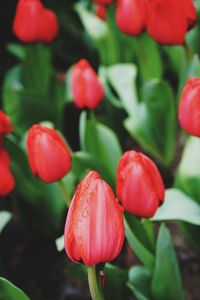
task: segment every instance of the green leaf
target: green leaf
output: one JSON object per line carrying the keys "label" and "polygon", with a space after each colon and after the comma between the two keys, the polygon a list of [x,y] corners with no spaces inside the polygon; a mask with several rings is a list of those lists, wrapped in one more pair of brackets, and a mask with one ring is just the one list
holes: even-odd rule
{"label": "green leaf", "polygon": [[60,236],[62,237],[57,238],[55,242],[57,250],[60,252],[64,249],[64,235]]}
{"label": "green leaf", "polygon": [[105,276],[105,284],[104,289],[105,299],[112,299],[119,300],[123,299],[126,291],[126,283],[128,278],[128,274],[127,270],[122,269],[109,263],[106,263],[104,270]]}
{"label": "green leaf", "polygon": [[128,284],[127,284],[132,291],[137,300],[149,300],[153,299],[151,293],[151,275],[147,269],[143,266],[133,266],[129,271],[129,279]]}
{"label": "green leaf", "polygon": [[191,135],[188,139],[186,144],[184,150],[179,167],[179,172],[181,176],[186,177],[200,177],[200,154],[199,156],[200,150],[200,139],[196,137],[191,137]]}
{"label": "green leaf", "polygon": [[83,176],[85,172],[91,170],[95,170],[102,174],[103,170],[103,168],[101,164],[96,158],[94,155],[87,152],[82,151],[78,151],[78,152],[73,153],[72,157],[73,161],[72,163],[73,171],[77,178],[80,180]]}
{"label": "green leaf", "polygon": [[102,176],[112,185],[114,185],[115,181],[116,172],[117,164],[122,152],[118,139],[114,132],[108,127],[100,123],[96,120],[94,116],[89,119],[87,119],[85,112],[82,112],[80,120],[80,134],[81,148],[90,154],[94,156],[99,163],[103,166],[102,170],[103,172]]}
{"label": "green leaf", "polygon": [[7,279],[0,277],[0,300],[30,300],[30,298],[20,289],[7,280]]}
{"label": "green leaf", "polygon": [[192,199],[185,194],[181,191],[177,189],[168,189],[166,192],[164,203],[159,207],[156,213],[152,219],[153,221],[172,220],[179,220],[187,222],[195,225],[199,225],[200,227],[200,205],[199,205]]}
{"label": "green leaf", "polygon": [[49,120],[55,123],[59,123],[61,102],[64,101],[64,88],[56,78],[53,73],[50,59],[50,55],[48,47],[43,45],[38,44],[36,45],[28,45],[25,49],[25,57],[20,64],[11,69],[6,75],[3,87],[3,107],[5,111],[11,118],[16,133],[20,135],[24,133],[32,124],[45,120]]}
{"label": "green leaf", "polygon": [[11,219],[12,218],[12,214],[10,212],[6,211],[0,211],[0,233],[2,232],[4,228]]}
{"label": "green leaf", "polygon": [[174,72],[177,73],[178,78],[182,74],[185,64],[185,50],[183,46],[182,45],[180,46],[172,46],[174,47],[167,46],[163,47],[164,52],[167,54],[169,62],[169,70]]}
{"label": "green leaf", "polygon": [[182,190],[200,204],[200,154],[199,156],[200,150],[200,139],[196,137],[189,137],[186,143],[178,170],[176,178],[175,187],[176,187]]}
{"label": "green leaf", "polygon": [[136,44],[135,42],[136,50],[136,58],[138,62],[139,70],[139,74],[143,82],[151,79],[152,78],[161,78],[163,69],[161,55],[160,57],[160,52],[158,46],[158,44],[145,33],[144,33],[138,37],[137,42]]}
{"label": "green leaf", "polygon": [[[37,231],[44,233],[48,235],[57,235],[63,220],[63,215],[66,207],[64,195],[63,195],[59,185],[57,183],[49,184],[44,183],[40,180],[35,178],[31,173],[28,164],[26,156],[23,149],[19,146],[19,142],[14,139],[10,138],[6,140],[6,147],[9,151],[12,158],[12,170],[14,174],[16,182],[15,193],[16,205],[21,218],[26,225],[32,230]],[[72,189],[73,185],[73,178],[71,178],[71,174],[65,179],[64,177],[64,182],[69,180],[69,184]]]}
{"label": "green leaf", "polygon": [[25,47],[21,45],[23,44],[15,44],[11,43],[13,44],[8,44],[7,46],[7,50],[12,54],[14,55],[21,60],[23,60],[25,58],[26,54]]}
{"label": "green leaf", "polygon": [[152,285],[152,292],[154,300],[183,300],[184,298],[183,290],[181,281],[181,277],[177,261],[176,256],[170,236],[169,231],[163,223],[159,230],[157,242],[156,261],[155,268],[153,276]]}
{"label": "green leaf", "polygon": [[80,18],[87,33],[92,40],[99,53],[100,58],[103,65],[110,65],[118,62],[119,60],[119,51],[117,46],[116,48],[116,44],[115,39],[111,32],[107,23],[103,21],[88,10],[86,8],[82,3],[75,4],[75,8]]}
{"label": "green leaf", "polygon": [[130,117],[126,119],[124,124],[126,128],[129,132],[138,142],[145,150],[151,154],[157,159],[165,166],[169,165],[173,159],[175,142],[175,110],[172,91],[168,83],[160,80],[152,79],[145,84],[143,88],[142,99],[143,100],[138,107],[138,110],[135,117]]}
{"label": "green leaf", "polygon": [[135,83],[137,72],[136,66],[132,64],[118,64],[107,68],[107,70],[108,78],[111,84],[119,96],[122,102],[124,108],[130,116],[134,116],[136,114],[138,102],[136,88]]}
{"label": "green leaf", "polygon": [[[124,220],[125,220],[125,227],[126,237],[131,247],[137,256],[144,264],[149,270],[152,270],[154,266],[154,257],[152,253],[153,252],[150,252],[146,245],[145,246],[144,239],[141,237],[145,234],[143,233],[145,232],[141,231],[140,226],[138,226],[137,222],[134,222],[134,218],[132,218],[128,215],[127,214]],[[136,227],[135,225],[137,225],[137,229]]]}

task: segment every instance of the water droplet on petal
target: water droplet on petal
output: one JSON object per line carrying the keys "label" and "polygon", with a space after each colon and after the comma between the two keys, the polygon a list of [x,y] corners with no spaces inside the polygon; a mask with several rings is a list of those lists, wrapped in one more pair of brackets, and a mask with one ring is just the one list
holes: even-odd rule
{"label": "water droplet on petal", "polygon": [[88,214],[88,210],[84,210],[82,214],[83,219],[84,218],[87,218]]}

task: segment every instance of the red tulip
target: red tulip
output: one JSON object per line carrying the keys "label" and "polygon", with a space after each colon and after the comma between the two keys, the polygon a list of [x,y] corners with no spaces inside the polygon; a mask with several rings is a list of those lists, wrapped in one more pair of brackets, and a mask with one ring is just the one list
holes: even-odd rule
{"label": "red tulip", "polygon": [[104,92],[103,87],[96,73],[89,63],[86,59],[82,59],[74,65],[71,75],[71,83],[70,81],[72,95],[74,99],[76,106],[81,109],[85,107],[92,109],[96,108],[102,100],[104,96]]}
{"label": "red tulip", "polygon": [[141,153],[131,150],[133,151],[127,151],[120,159],[118,164],[117,173],[117,196],[120,201],[126,210],[131,213],[137,216],[144,217],[152,217],[160,204],[164,199],[164,185],[162,179],[158,170],[155,164],[148,157]]}
{"label": "red tulip", "polygon": [[71,158],[69,150],[67,146],[56,130],[39,125],[33,125],[29,130],[27,136],[27,148],[29,163],[33,174],[45,182],[48,183],[54,182],[59,180],[69,172],[71,167]]}
{"label": "red tulip", "polygon": [[82,262],[86,265],[92,266],[102,262],[111,261],[119,254],[123,244],[124,238],[124,229],[122,207],[118,204],[111,188],[104,180],[102,180],[97,172],[91,171],[80,183],[70,205],[66,221],[65,230],[65,250],[70,259],[76,262]]}
{"label": "red tulip", "polygon": [[13,25],[13,31],[15,34],[21,41],[29,43],[30,42],[50,42],[55,39],[58,33],[59,27],[56,15],[51,10],[44,8],[40,0],[19,0],[17,7]]}
{"label": "red tulip", "polygon": [[179,107],[179,111],[178,116],[181,127],[187,132],[191,135],[195,136],[200,137],[200,78],[190,78],[186,83],[182,93],[180,102]]}
{"label": "red tulip", "polygon": [[147,30],[150,36],[157,41],[162,44],[170,45],[177,44],[183,44],[187,30],[192,26],[193,26],[196,20],[196,13],[193,1],[191,0],[147,0],[147,10],[148,14],[147,23]]}
{"label": "red tulip", "polygon": [[93,2],[97,4],[108,5],[113,3],[113,0],[93,0]]}
{"label": "red tulip", "polygon": [[106,9],[105,5],[97,4],[95,8],[95,12],[96,16],[97,16],[104,21],[106,18]]}
{"label": "red tulip", "polygon": [[0,148],[0,195],[1,197],[5,196],[11,192],[13,190],[15,185],[15,181],[13,176],[11,172],[9,167],[10,163],[10,158],[7,152],[2,148]]}
{"label": "red tulip", "polygon": [[0,109],[0,144],[2,143],[4,136],[12,132],[13,130],[11,122],[9,117],[4,113]]}
{"label": "red tulip", "polygon": [[146,9],[145,0],[118,0],[117,2],[116,17],[116,21],[118,26],[121,31],[127,34],[134,35],[138,35],[145,28],[146,18]]}

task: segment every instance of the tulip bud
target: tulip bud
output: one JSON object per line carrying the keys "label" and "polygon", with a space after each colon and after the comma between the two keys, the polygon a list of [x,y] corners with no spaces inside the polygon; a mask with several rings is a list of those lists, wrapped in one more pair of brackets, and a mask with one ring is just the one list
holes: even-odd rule
{"label": "tulip bud", "polygon": [[2,143],[4,136],[12,132],[13,130],[11,122],[9,117],[0,110],[0,144]]}
{"label": "tulip bud", "polygon": [[186,83],[182,93],[180,102],[179,106],[178,115],[179,121],[182,128],[191,135],[195,136],[200,137],[200,78],[190,78]]}
{"label": "tulip bud", "polygon": [[127,34],[132,35],[136,35],[140,34],[143,29],[145,28],[146,18],[146,10],[145,1],[143,0],[118,0],[117,2],[116,15],[116,21],[118,26],[121,31]]}
{"label": "tulip bud", "polygon": [[120,159],[118,164],[117,173],[117,196],[120,201],[125,209],[129,212],[137,216],[142,217],[152,217],[155,213],[157,209],[160,204],[164,199],[164,185],[162,179],[158,170],[155,164],[148,157],[141,153],[132,150],[126,152]]}
{"label": "tulip bud", "polygon": [[124,229],[122,207],[117,202],[113,192],[109,185],[103,180],[102,180],[97,172],[91,171],[80,183],[70,205],[66,221],[64,237],[65,237],[65,250],[70,259],[76,262],[82,262],[86,265],[91,266],[95,265],[99,263],[113,260],[120,253],[124,239]]}
{"label": "tulip bud", "polygon": [[67,146],[56,130],[39,125],[33,125],[29,130],[27,136],[27,148],[29,164],[33,174],[40,179],[47,183],[55,182],[59,180],[69,172],[71,167],[71,158],[69,150]]}
{"label": "tulip bud", "polygon": [[42,4],[40,0],[19,0],[17,5],[16,12],[13,25],[13,31],[18,38],[23,42],[28,42],[26,43],[35,42],[44,42],[48,43],[55,39],[58,33],[59,27],[58,23],[57,18],[53,11],[45,8]]}
{"label": "tulip bud", "polygon": [[0,148],[0,197],[6,196],[8,194],[13,190],[15,185],[15,181],[10,169],[9,164],[10,166],[10,158],[7,152],[2,148]]}
{"label": "tulip bud", "polygon": [[97,4],[95,7],[95,12],[96,16],[98,16],[101,20],[105,21],[106,17],[106,9],[105,5]]}
{"label": "tulip bud", "polygon": [[74,65],[71,75],[71,83],[70,81],[71,92],[75,102],[76,106],[81,109],[85,107],[92,109],[96,108],[102,100],[104,96],[104,92],[103,87],[96,73],[89,63],[86,59],[82,59]]}
{"label": "tulip bud", "polygon": [[196,13],[193,1],[191,0],[147,0],[147,10],[148,14],[147,23],[147,30],[150,36],[157,41],[162,44],[169,45],[179,44],[183,44],[187,30],[192,26],[193,26],[196,20]]}

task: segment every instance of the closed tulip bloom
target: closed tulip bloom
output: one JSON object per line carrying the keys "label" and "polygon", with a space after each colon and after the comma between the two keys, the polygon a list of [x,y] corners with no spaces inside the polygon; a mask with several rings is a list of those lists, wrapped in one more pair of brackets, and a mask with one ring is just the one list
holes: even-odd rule
{"label": "closed tulip bloom", "polygon": [[148,14],[147,23],[147,30],[150,36],[161,44],[170,45],[183,44],[188,29],[192,27],[195,23],[196,19],[196,11],[192,0],[147,0],[147,10]]}
{"label": "closed tulip bloom", "polygon": [[13,31],[18,38],[23,42],[28,42],[26,43],[35,42],[44,42],[48,43],[54,40],[58,33],[59,29],[57,18],[53,11],[45,8],[42,4],[40,0],[19,0],[17,5],[16,12],[13,25]]}
{"label": "closed tulip bloom", "polygon": [[95,7],[95,12],[96,16],[97,16],[102,20],[104,21],[106,18],[106,9],[105,5],[97,4]]}
{"label": "closed tulip bloom", "polygon": [[120,253],[124,239],[124,229],[122,207],[117,202],[113,192],[109,185],[103,180],[101,178],[97,172],[91,171],[80,183],[70,205],[66,221],[64,237],[65,237],[65,250],[70,259],[76,262],[82,262],[89,267],[99,263],[111,261]]}
{"label": "closed tulip bloom", "polygon": [[182,128],[191,135],[195,136],[200,137],[200,78],[190,78],[186,83],[182,93],[180,102],[179,106],[178,115],[179,121]]}
{"label": "closed tulip bloom", "polygon": [[9,117],[10,116],[7,116],[4,112],[0,110],[0,140],[6,135],[12,132],[13,130],[11,121]]}
{"label": "closed tulip bloom", "polygon": [[8,153],[2,148],[0,148],[0,197],[3,197],[10,193],[14,189],[15,183],[14,177],[13,176],[10,170],[10,158]]}
{"label": "closed tulip bloom", "polygon": [[33,125],[29,130],[27,136],[27,148],[28,158],[31,170],[34,175],[40,179],[47,183],[51,183],[59,180],[69,172],[71,167],[71,158],[69,150],[67,146],[62,139],[55,129],[49,128],[39,125]]}
{"label": "closed tulip bloom", "polygon": [[148,218],[153,216],[161,202],[164,200],[164,185],[162,179],[158,170],[155,164],[148,157],[141,153],[132,150],[126,152],[120,159],[118,164],[117,173],[117,196],[126,211],[140,217],[144,217]]}
{"label": "closed tulip bloom", "polygon": [[146,9],[145,0],[118,0],[117,2],[116,15],[116,21],[118,26],[121,31],[127,34],[132,35],[136,35],[140,34],[143,29],[145,28],[146,18]]}
{"label": "closed tulip bloom", "polygon": [[82,59],[74,65],[71,75],[71,79],[70,83],[71,91],[74,101],[77,107],[81,109],[85,107],[91,109],[93,109],[97,107],[102,100],[104,96],[104,90],[102,85],[96,73],[89,63],[86,59]]}

